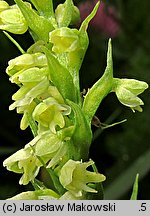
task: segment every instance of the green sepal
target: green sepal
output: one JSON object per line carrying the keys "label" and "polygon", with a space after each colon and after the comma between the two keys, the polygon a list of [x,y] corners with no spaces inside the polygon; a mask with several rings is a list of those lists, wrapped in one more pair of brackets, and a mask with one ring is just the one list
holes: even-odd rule
{"label": "green sepal", "polygon": [[50,20],[47,19],[43,17],[38,15],[34,10],[26,6],[26,4],[21,0],[15,0],[16,3],[20,9],[27,22],[29,27],[30,27],[31,31],[33,31],[33,35],[36,35],[37,40],[45,40],[43,41],[48,42],[49,36],[49,32],[53,30],[54,29],[53,25]]}
{"label": "green sepal", "polygon": [[83,112],[80,107],[76,104],[68,100],[67,101],[68,103],[72,109],[74,113],[74,119],[73,119],[75,127],[73,136],[72,137],[73,143],[76,148],[76,154],[79,155],[82,160],[87,160],[87,159],[89,155],[89,149],[92,139],[92,132],[90,127],[89,124],[88,124]]}
{"label": "green sepal", "polygon": [[63,97],[65,99],[63,100],[68,99],[72,101],[76,102],[75,92],[75,88],[74,86],[72,77],[68,70],[59,63],[59,62],[54,56],[51,52],[50,50],[49,50],[45,47],[43,47],[43,51],[44,51],[47,57],[49,69],[51,80]]}
{"label": "green sepal", "polygon": [[89,186],[97,191],[97,193],[92,193],[88,192],[85,194],[86,200],[103,200],[104,196],[103,186],[101,182],[93,184],[92,183],[87,186]]}
{"label": "green sepal", "polygon": [[39,0],[30,0],[30,1],[35,7],[38,11],[40,15],[46,17],[44,18],[49,18],[54,17],[53,5],[53,1],[51,0],[41,0],[43,1]]}
{"label": "green sepal", "polygon": [[80,14],[78,8],[74,6],[73,1],[71,0],[66,0],[64,4],[59,4],[56,9],[55,12],[56,19],[59,27],[65,27],[69,26],[70,23],[75,23],[75,21],[79,20],[80,16]]}
{"label": "green sepal", "polygon": [[[88,192],[85,194],[86,200],[103,200],[104,198],[104,191],[103,187],[102,182],[99,182],[94,184],[92,183],[91,183],[88,185],[97,191],[97,193],[90,193]],[[98,170],[95,164],[96,163],[92,164],[93,171],[96,173],[98,173]]]}
{"label": "green sepal", "polygon": [[111,92],[112,88],[113,80],[113,69],[112,52],[111,39],[110,39],[108,44],[107,61],[107,65],[105,71],[103,75],[92,87],[87,93],[84,100],[83,105],[83,111],[89,123],[90,124],[93,117],[101,102],[108,93]]}

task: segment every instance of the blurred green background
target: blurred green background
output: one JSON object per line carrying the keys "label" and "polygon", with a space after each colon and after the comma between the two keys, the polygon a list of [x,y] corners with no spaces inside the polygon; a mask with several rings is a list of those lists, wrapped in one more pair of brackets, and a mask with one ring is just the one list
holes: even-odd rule
{"label": "blurred green background", "polygon": [[[120,104],[113,92],[104,99],[96,114],[102,123],[112,123],[126,119],[125,123],[103,130],[92,126],[94,137],[90,152],[90,156],[95,162],[100,172],[105,174],[107,179],[104,183],[104,189],[105,199],[129,199],[131,194],[132,187],[136,173],[140,174],[138,199],[150,199],[150,137],[150,90],[148,89],[140,96],[145,103],[142,113],[134,113],[129,109]],[[150,85],[150,18],[149,14],[150,2],[149,0],[142,1],[138,0],[127,1],[119,0],[107,0],[103,2],[107,5],[106,12],[110,6],[114,6],[118,15],[117,22],[121,31],[112,39],[113,48],[114,76],[121,78],[133,78],[145,81]],[[25,131],[21,131],[19,127],[21,116],[14,111],[9,112],[8,107],[12,103],[11,96],[18,88],[9,82],[8,76],[5,73],[5,69],[9,60],[21,54],[16,47],[10,42],[2,32],[0,32],[0,48],[1,52],[0,59],[1,72],[0,97],[1,101],[0,106],[0,117],[1,121],[0,126],[0,199],[5,199],[23,191],[31,189],[31,185],[25,186],[19,186],[18,182],[20,175],[7,171],[2,165],[3,160],[16,151],[21,148],[32,139],[32,135],[29,129]],[[81,90],[89,88],[104,72],[106,61],[107,44],[109,35],[96,27],[94,23],[90,25],[88,30],[90,41],[88,50],[80,72],[81,76]],[[29,34],[27,33],[20,36],[11,34],[22,46],[26,50],[33,42]],[[55,0],[55,6],[63,1]],[[81,1],[74,0],[75,4],[79,5]],[[6,1],[12,4],[13,1]],[[87,2],[82,0],[82,4]]]}

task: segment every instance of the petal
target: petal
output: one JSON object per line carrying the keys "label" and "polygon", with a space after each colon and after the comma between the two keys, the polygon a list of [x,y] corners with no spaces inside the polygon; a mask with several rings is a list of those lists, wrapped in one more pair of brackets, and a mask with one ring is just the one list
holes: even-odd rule
{"label": "petal", "polygon": [[19,76],[19,80],[21,83],[30,82],[38,82],[42,81],[43,78],[48,75],[48,67],[44,67],[40,69],[37,67],[33,67],[31,68],[26,70],[22,72]]}
{"label": "petal", "polygon": [[25,19],[24,18],[21,12],[18,8],[10,8],[10,9],[2,11],[0,14],[1,23],[3,24],[0,25],[0,29],[9,31],[10,32],[16,34],[22,34],[26,32],[28,28],[28,26]]}
{"label": "petal", "polygon": [[48,132],[41,136],[41,137],[37,142],[35,148],[35,154],[39,156],[41,156],[54,153],[55,152],[61,147],[62,143],[63,142],[59,139],[58,139],[57,135],[53,134],[49,132]]}
{"label": "petal", "polygon": [[130,91],[125,88],[120,86],[120,88],[119,86],[116,90],[116,94],[120,102],[124,105],[130,107],[136,107],[140,105],[143,105],[144,104],[142,100],[138,97],[135,95]]}
{"label": "petal", "polygon": [[66,188],[66,186],[70,184],[72,181],[73,171],[74,171],[76,167],[76,163],[80,163],[76,161],[76,162],[72,160],[69,160],[62,168],[61,170],[59,179],[62,185]]}
{"label": "petal", "polygon": [[9,4],[5,1],[0,1],[0,13],[2,11],[10,8]]}
{"label": "petal", "polygon": [[49,38],[50,42],[53,43],[53,47],[52,50],[57,53],[68,52],[72,52],[80,48],[80,43],[78,34],[78,30],[74,29],[70,29],[66,27],[62,27],[62,28],[57,29],[51,32],[50,31]]}
{"label": "petal", "polygon": [[120,79],[120,84],[118,85],[123,85],[121,86],[132,92],[133,94],[138,95],[142,93],[143,91],[144,93],[144,90],[148,88],[148,84],[146,82],[140,81],[133,79]]}

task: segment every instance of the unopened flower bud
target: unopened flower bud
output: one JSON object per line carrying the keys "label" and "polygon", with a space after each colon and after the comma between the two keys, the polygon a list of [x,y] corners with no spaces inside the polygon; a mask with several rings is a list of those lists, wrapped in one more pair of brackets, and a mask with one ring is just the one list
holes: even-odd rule
{"label": "unopened flower bud", "polygon": [[53,43],[53,47],[52,50],[57,53],[70,52],[72,52],[76,50],[81,48],[80,42],[79,39],[78,30],[74,29],[70,29],[66,27],[62,27],[62,28],[57,29],[51,32],[50,32],[49,36],[50,38],[50,42]]}
{"label": "unopened flower bud", "polygon": [[135,110],[142,112],[142,107],[141,109],[140,105],[144,105],[143,101],[138,97],[137,96],[143,92],[144,92],[144,90],[148,88],[148,84],[146,82],[140,81],[133,79],[120,79],[116,78],[114,79],[113,90],[116,94],[119,101],[124,105],[130,107],[135,113]]}
{"label": "unopened flower bud", "polygon": [[66,0],[64,4],[59,4],[56,9],[55,12],[55,16],[59,27],[68,27],[70,23],[71,24],[75,24],[78,20],[79,22],[80,17],[80,13],[78,8],[75,6],[73,4],[72,0]]}
{"label": "unopened flower bud", "polygon": [[[15,5],[8,7],[8,5],[7,4],[3,2],[3,6],[2,3],[0,4],[1,8],[3,7],[0,12],[0,29],[8,31],[15,34],[21,34],[25,33],[28,29],[28,25],[25,19],[17,5]],[[28,6],[31,4],[27,3]]]}
{"label": "unopened flower bud", "polygon": [[25,53],[27,54],[24,54],[13,59],[8,62],[8,66],[6,70],[6,73],[10,76],[12,76],[18,72],[23,70],[23,71],[30,68],[35,67],[40,67],[38,68],[46,67],[47,65],[47,60],[45,55],[41,53],[37,53],[31,54]]}

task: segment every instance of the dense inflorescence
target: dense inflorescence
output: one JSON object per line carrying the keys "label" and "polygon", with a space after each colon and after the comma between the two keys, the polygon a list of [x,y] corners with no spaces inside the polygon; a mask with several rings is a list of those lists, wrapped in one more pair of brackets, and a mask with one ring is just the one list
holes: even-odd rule
{"label": "dense inflorescence", "polygon": [[[142,92],[149,86],[144,82],[135,80],[121,79],[113,77],[113,70],[111,38],[108,43],[107,62],[106,70],[103,75],[89,90],[83,99],[81,96],[79,77],[79,71],[87,49],[89,41],[87,31],[88,25],[90,21],[94,16],[99,6],[99,1],[91,13],[82,23],[78,30],[71,26],[78,20],[80,16],[78,8],[73,4],[72,0],[66,0],[64,4],[59,4],[54,12],[53,7],[52,0],[42,0],[44,1],[31,0],[32,5],[21,0],[15,0],[16,4],[10,7],[5,1],[0,1],[0,29],[16,34],[24,34],[28,29],[34,40],[34,44],[25,52],[21,55],[9,61],[6,71],[10,78],[10,81],[18,86],[18,91],[11,97],[14,101],[9,108],[11,110],[16,109],[18,113],[23,115],[21,120],[20,127],[24,131],[29,125],[33,133],[34,137],[25,147],[12,155],[4,161],[4,166],[11,171],[23,174],[19,183],[25,185],[31,182],[35,188],[35,191],[25,192],[17,195],[11,199],[92,199],[92,195],[101,193],[99,190],[101,182],[105,180],[105,176],[97,172],[94,162],[88,158],[90,144],[92,140],[91,121],[96,111],[104,97],[111,92],[115,92],[120,102],[134,110],[142,111],[143,101],[136,96]],[[49,177],[53,183],[53,190],[45,187],[40,181],[36,179],[41,167],[47,170]],[[88,166],[92,166],[92,171],[87,170]]]}

